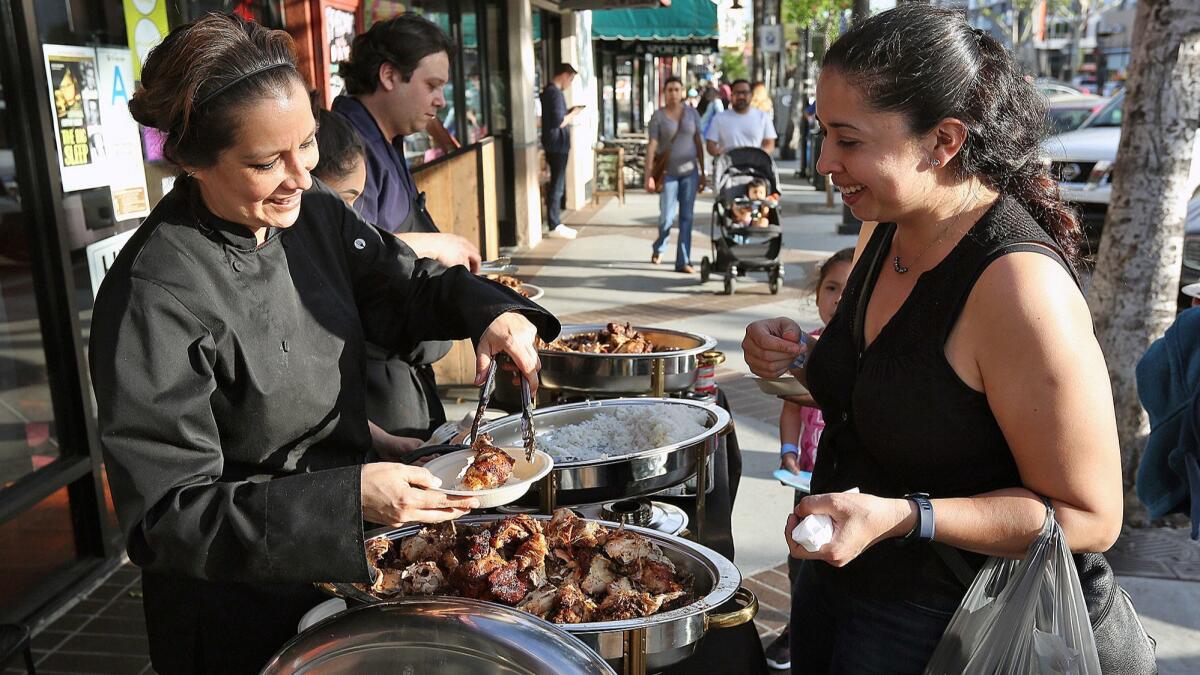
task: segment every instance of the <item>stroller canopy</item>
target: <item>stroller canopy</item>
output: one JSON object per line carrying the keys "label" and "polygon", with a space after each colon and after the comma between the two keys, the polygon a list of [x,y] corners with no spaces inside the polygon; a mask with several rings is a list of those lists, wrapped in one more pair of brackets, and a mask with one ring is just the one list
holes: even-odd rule
{"label": "stroller canopy", "polygon": [[[771,155],[761,148],[751,147],[730,149],[717,157],[714,169],[717,179],[717,187],[720,191],[733,185],[732,179],[736,177],[756,176],[766,179],[770,184],[769,193],[775,193],[779,192],[777,169]],[[742,179],[738,185],[747,181]]]}

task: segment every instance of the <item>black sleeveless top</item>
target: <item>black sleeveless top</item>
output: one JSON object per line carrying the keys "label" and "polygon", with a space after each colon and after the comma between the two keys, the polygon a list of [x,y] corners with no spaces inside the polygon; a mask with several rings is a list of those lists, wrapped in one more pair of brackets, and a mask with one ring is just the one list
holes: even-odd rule
{"label": "black sleeveless top", "polygon": [[[871,294],[896,230],[894,223],[877,227],[850,276],[839,309],[815,345],[807,370],[809,388],[823,411],[826,426],[821,438],[812,483],[814,493],[839,492],[855,487],[866,493],[892,498],[923,491],[935,498],[963,497],[1021,485],[1015,461],[984,394],[968,387],[953,370],[944,353],[945,343],[977,279],[992,261],[1017,249],[1040,252],[1055,258],[1070,271],[1054,242],[1017,200],[1001,196],[938,265],[921,275],[911,293],[869,347],[861,351],[861,328],[854,325],[861,294]],[[965,590],[929,545],[892,540],[877,543],[845,567],[815,566],[824,579],[858,596],[887,599],[959,601]],[[977,569],[986,557],[962,552],[970,565]]]}

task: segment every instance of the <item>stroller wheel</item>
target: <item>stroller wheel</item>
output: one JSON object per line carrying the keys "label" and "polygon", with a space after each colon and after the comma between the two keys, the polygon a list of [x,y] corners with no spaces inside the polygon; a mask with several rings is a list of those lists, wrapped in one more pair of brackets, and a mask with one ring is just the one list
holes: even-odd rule
{"label": "stroller wheel", "polygon": [[768,286],[771,294],[778,294],[781,286],[781,276],[779,268],[773,268],[768,275]]}
{"label": "stroller wheel", "polygon": [[724,280],[724,291],[726,295],[735,295],[737,282],[735,273],[732,269],[726,273]]}
{"label": "stroller wheel", "polygon": [[700,275],[701,283],[707,283],[710,279],[712,267],[709,258],[706,256],[702,258],[700,268]]}

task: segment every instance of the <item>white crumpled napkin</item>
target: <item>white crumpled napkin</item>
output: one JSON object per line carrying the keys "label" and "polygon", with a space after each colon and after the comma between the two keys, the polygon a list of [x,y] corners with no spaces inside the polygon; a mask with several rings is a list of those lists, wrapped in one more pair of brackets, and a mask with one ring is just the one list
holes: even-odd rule
{"label": "white crumpled napkin", "polygon": [[[832,520],[827,514],[811,514],[802,519],[791,534],[792,539],[810,553],[815,553],[823,546],[831,541],[833,536],[833,525]],[[860,489],[856,487],[846,491],[846,493],[858,493]]]}

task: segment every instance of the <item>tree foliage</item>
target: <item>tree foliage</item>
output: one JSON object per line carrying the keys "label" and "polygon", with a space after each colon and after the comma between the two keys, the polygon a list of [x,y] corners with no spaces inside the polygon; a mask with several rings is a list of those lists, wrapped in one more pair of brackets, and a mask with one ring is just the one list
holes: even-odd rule
{"label": "tree foliage", "polygon": [[719,68],[722,74],[722,78],[731,82],[738,79],[749,79],[749,73],[744,54],[740,50],[732,48],[723,48],[720,52]]}

